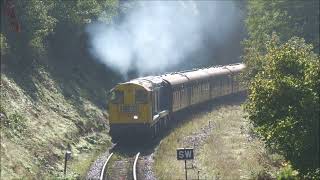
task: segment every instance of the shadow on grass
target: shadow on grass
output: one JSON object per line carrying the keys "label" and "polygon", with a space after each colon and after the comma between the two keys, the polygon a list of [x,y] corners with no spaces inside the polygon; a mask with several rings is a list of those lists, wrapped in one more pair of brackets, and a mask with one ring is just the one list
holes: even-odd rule
{"label": "shadow on grass", "polygon": [[[5,74],[8,78],[13,80],[23,91],[27,95],[34,101],[38,101],[39,99],[37,95],[37,89],[36,85],[35,78],[41,77],[36,69],[38,68],[38,65],[36,60],[30,61],[32,60],[13,59],[13,57],[8,56],[4,56],[2,61],[6,62],[5,63],[1,62],[1,66],[5,67],[1,69],[1,73]],[[41,81],[41,79],[38,80]]]}

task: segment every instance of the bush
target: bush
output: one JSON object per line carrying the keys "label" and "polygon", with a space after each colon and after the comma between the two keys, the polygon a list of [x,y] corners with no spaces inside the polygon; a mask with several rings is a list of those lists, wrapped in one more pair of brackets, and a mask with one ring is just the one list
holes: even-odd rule
{"label": "bush", "polygon": [[19,114],[17,113],[16,113],[9,115],[8,118],[4,118],[4,127],[7,128],[7,132],[8,132],[12,135],[14,135],[18,136],[25,132],[26,128],[27,128],[26,123],[26,119]]}
{"label": "bush", "polygon": [[291,165],[290,164],[286,164],[283,168],[281,168],[277,176],[277,179],[280,180],[297,180],[298,178],[298,172],[295,170],[293,170]]}
{"label": "bush", "polygon": [[272,39],[267,44],[267,51],[266,55],[262,57],[264,64],[261,69],[250,83],[248,100],[246,104],[246,109],[253,124],[258,133],[262,136],[268,146],[284,155],[292,164],[294,168],[298,168],[302,173],[306,173],[309,169],[319,168],[319,116],[320,112],[319,101],[320,84],[319,75],[320,70],[319,59],[312,51],[312,46],[305,44],[304,40],[299,38],[292,38],[286,43],[279,45],[278,38],[274,35]]}

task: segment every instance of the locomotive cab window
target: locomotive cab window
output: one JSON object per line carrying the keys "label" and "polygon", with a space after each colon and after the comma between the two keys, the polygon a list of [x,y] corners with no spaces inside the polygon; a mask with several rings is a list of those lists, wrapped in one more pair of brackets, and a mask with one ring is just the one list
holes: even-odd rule
{"label": "locomotive cab window", "polygon": [[144,90],[136,90],[135,95],[135,102],[138,103],[147,103],[147,100],[148,96],[146,91]]}
{"label": "locomotive cab window", "polygon": [[112,91],[110,97],[110,101],[113,103],[118,104],[123,103],[124,99],[124,93],[122,91],[116,90],[114,91]]}

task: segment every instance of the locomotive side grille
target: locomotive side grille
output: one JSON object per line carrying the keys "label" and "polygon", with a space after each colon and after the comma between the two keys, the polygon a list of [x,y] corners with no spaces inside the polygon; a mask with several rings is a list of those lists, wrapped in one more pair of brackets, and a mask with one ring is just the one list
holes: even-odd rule
{"label": "locomotive side grille", "polygon": [[121,105],[120,108],[121,112],[128,113],[135,113],[139,110],[138,109],[136,105]]}

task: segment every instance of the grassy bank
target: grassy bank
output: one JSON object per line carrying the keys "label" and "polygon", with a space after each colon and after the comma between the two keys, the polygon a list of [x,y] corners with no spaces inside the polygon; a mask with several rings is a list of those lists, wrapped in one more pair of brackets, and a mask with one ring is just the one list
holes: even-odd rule
{"label": "grassy bank", "polygon": [[98,106],[87,98],[85,91],[80,86],[74,85],[69,85],[70,91],[68,96],[63,93],[62,85],[66,86],[67,82],[60,83],[55,79],[43,68],[37,68],[34,73],[28,81],[24,81],[26,74],[14,74],[15,76],[10,75],[10,72],[5,73],[1,73],[1,171],[1,179],[9,179],[24,178],[28,179],[63,178],[63,172],[64,154],[67,149],[71,149],[72,153],[72,158],[69,163],[68,168],[69,177],[84,177],[87,170],[98,154],[110,146],[110,138],[107,134],[108,132],[107,115],[102,107]]}
{"label": "grassy bank", "polygon": [[263,143],[251,133],[249,122],[244,117],[245,115],[240,104],[230,104],[228,105],[214,106],[207,111],[194,115],[188,120],[162,140],[159,147],[156,151],[154,168],[158,179],[184,179],[184,162],[176,160],[176,148],[185,147],[194,147],[195,157],[194,161],[188,161],[188,167],[194,167],[188,171],[188,178],[192,179],[196,179],[199,173],[200,178],[209,179],[254,179],[260,176],[267,177],[272,177],[279,168],[281,160],[279,156],[269,154],[266,150]]}

